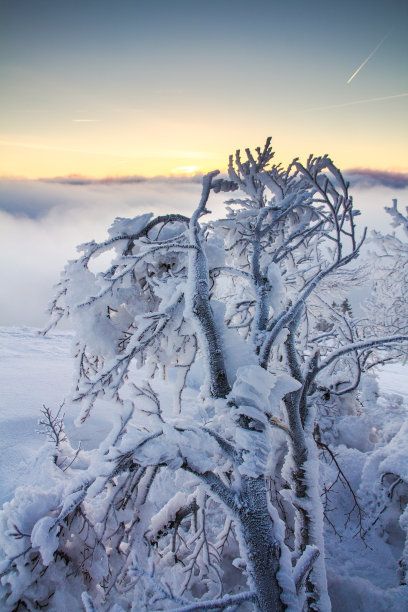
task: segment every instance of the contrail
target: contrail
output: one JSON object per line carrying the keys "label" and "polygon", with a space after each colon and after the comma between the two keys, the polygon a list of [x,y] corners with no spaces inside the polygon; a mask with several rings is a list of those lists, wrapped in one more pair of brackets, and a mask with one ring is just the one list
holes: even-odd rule
{"label": "contrail", "polygon": [[390,33],[387,33],[385,37],[381,40],[369,55],[357,69],[347,81],[348,85],[357,75],[373,56],[389,36]]}
{"label": "contrail", "polygon": [[307,109],[308,111],[325,110],[345,107],[362,104],[393,99],[400,98],[408,96],[408,92],[405,93],[387,96],[358,100],[339,104],[329,105],[321,107],[315,107]]}
{"label": "contrail", "polygon": [[405,93],[387,96],[359,100],[343,103],[337,104],[320,107],[315,107],[307,109],[308,111],[325,110],[345,107],[362,104],[393,99],[407,97],[408,93]]}

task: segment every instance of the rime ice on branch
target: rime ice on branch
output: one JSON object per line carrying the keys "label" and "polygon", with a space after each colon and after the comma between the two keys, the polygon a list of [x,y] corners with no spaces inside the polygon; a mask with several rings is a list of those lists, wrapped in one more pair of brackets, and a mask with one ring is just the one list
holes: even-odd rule
{"label": "rime ice on branch", "polygon": [[[319,481],[319,454],[315,440],[318,422],[316,404],[329,394],[338,395],[358,386],[368,353],[379,347],[393,350],[407,344],[406,332],[372,336],[351,318],[350,307],[339,308],[332,297],[346,305],[346,290],[359,274],[351,265],[358,256],[366,233],[357,234],[353,202],[341,173],[328,157],[309,158],[305,166],[295,159],[286,169],[274,164],[269,138],[263,148],[230,158],[228,179],[217,178],[217,170],[204,176],[201,200],[191,218],[176,214],[115,220],[104,243],[90,242],[79,247],[82,256],[66,265],[51,311],[54,325],[67,316],[75,324],[77,373],[75,399],[82,403],[81,422],[90,417],[100,400],[108,403],[117,420],[107,438],[94,451],[74,451],[66,440],[57,450],[59,460],[45,468],[49,494],[34,490],[28,500],[20,491],[3,519],[9,526],[15,517],[15,549],[11,545],[3,571],[4,609],[36,603],[57,608],[61,593],[86,610],[146,610],[225,609],[245,603],[264,612],[330,610],[325,567],[322,502]],[[229,200],[226,219],[204,223],[211,191],[238,191],[237,197]],[[93,273],[92,261],[110,251],[111,261],[103,272]],[[21,506],[32,511],[19,520]]]}

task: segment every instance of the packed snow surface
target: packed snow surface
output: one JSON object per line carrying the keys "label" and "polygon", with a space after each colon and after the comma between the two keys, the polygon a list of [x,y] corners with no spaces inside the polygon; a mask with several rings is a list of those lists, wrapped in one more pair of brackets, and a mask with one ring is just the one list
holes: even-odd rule
{"label": "packed snow surface", "polygon": [[[34,458],[45,440],[44,436],[35,433],[39,430],[38,422],[41,416],[41,409],[45,406],[54,410],[58,408],[70,394],[74,376],[72,353],[73,333],[65,332],[50,333],[45,336],[37,329],[25,327],[0,327],[0,431],[0,505],[12,498],[15,487],[24,482]],[[92,439],[100,440],[102,432],[108,430],[110,422],[109,416],[99,413],[91,426],[85,426],[78,430],[73,423],[79,412],[79,406],[67,401],[62,410],[65,415],[66,430],[73,443],[81,438],[83,446],[92,446]]]}

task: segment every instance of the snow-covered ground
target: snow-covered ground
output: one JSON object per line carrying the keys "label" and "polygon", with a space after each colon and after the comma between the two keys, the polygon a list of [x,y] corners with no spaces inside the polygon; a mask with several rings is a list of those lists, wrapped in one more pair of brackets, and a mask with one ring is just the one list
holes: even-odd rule
{"label": "snow-covered ground", "polygon": [[[72,354],[73,335],[68,332],[49,333],[45,336],[37,329],[26,327],[1,327],[0,332],[0,475],[0,506],[12,497],[15,487],[26,481],[28,468],[39,449],[44,443],[44,437],[37,433],[39,419],[44,405],[54,410],[58,408],[69,395],[73,381],[74,374]],[[83,440],[83,446],[90,445],[93,437],[100,440],[100,434],[109,427],[109,415],[97,414],[90,425],[77,429],[73,422],[79,412],[79,406],[67,400],[62,410],[65,414],[66,429],[72,441]]]}
{"label": "snow-covered ground", "polygon": [[[74,422],[80,407],[68,400],[74,374],[73,349],[73,335],[68,332],[53,332],[44,337],[37,329],[25,327],[0,328],[0,505],[12,498],[14,489],[30,480],[30,466],[45,438],[36,432],[43,405],[55,409],[65,400],[66,430],[74,447],[81,439],[83,447],[91,447],[99,442],[110,425],[110,414],[99,407],[85,426],[76,429]],[[350,508],[351,499],[339,484],[330,517],[341,530],[342,542],[329,528],[326,533],[326,552],[332,601],[335,612],[371,612],[404,610],[408,600],[407,587],[398,587],[397,568],[403,545],[403,531],[395,528],[395,520],[385,512],[382,517],[394,525],[392,533],[371,528],[366,535],[366,544],[355,533],[355,512],[351,519],[349,529],[344,529],[344,515]],[[370,489],[369,468],[383,460],[381,449],[397,435],[408,415],[408,366],[392,365],[382,369],[378,374],[380,397],[373,404],[373,409],[384,434],[379,443],[374,442],[371,448],[361,448],[360,440],[364,438],[363,428],[371,427],[372,420],[365,421],[356,415],[344,415],[336,425],[338,438],[341,442],[336,448],[337,456],[354,489],[364,493],[364,486]],[[408,463],[408,448],[401,437],[398,461]],[[366,481],[364,485],[362,475],[366,470]],[[395,405],[395,411],[389,408]]]}
{"label": "snow-covered ground", "polygon": [[379,384],[381,391],[388,394],[392,394],[394,393],[408,399],[408,365],[395,364],[389,367],[384,367],[378,371],[377,375]]}

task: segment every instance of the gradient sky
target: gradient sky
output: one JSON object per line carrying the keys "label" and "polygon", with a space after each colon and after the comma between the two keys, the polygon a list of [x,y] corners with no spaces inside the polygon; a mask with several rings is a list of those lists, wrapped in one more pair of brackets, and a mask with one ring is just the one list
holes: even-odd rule
{"label": "gradient sky", "polygon": [[0,0],[0,175],[34,178],[78,174],[90,176],[152,175],[225,168],[228,154],[238,148],[258,146],[271,134],[278,159],[288,163],[292,157],[328,153],[341,168],[357,167],[408,171],[407,125],[408,95],[408,3],[404,0],[325,0],[182,1],[96,0]]}

